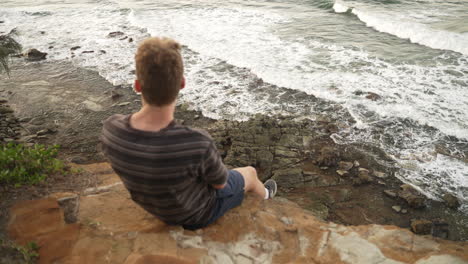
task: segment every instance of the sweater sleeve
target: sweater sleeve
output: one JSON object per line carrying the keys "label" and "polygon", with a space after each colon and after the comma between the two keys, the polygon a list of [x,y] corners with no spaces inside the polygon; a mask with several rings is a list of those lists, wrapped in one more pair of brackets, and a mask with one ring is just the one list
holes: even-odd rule
{"label": "sweater sleeve", "polygon": [[204,159],[202,165],[202,178],[209,184],[215,184],[217,185],[226,183],[228,175],[228,171],[222,160],[220,155],[217,149],[213,143],[212,143],[205,154]]}

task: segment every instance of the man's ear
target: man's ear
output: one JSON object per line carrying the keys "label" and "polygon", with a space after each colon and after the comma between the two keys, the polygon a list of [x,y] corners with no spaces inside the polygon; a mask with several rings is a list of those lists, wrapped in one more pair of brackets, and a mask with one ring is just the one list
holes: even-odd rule
{"label": "man's ear", "polygon": [[183,78],[182,76],[181,87],[180,89],[184,89],[186,84],[184,76]]}
{"label": "man's ear", "polygon": [[135,80],[134,87],[134,88],[137,93],[141,93],[141,86],[139,81],[137,80]]}

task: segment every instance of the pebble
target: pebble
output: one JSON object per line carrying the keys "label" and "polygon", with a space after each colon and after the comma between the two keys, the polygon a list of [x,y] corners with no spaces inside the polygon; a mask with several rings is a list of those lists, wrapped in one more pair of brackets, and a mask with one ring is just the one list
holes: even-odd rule
{"label": "pebble", "polygon": [[130,102],[125,102],[117,104],[117,106],[125,106],[130,104]]}
{"label": "pebble", "polygon": [[401,206],[395,205],[396,206],[392,206],[392,209],[397,212],[401,212],[402,210]]}
{"label": "pebble", "polygon": [[359,161],[355,160],[353,163],[353,166],[356,167],[360,167],[360,165]]}

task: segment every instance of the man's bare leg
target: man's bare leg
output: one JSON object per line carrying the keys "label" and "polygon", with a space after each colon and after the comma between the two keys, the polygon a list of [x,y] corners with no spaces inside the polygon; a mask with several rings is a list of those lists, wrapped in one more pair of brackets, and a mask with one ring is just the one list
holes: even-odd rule
{"label": "man's bare leg", "polygon": [[246,166],[248,167],[234,168],[236,169],[232,169],[240,172],[244,179],[245,184],[244,191],[247,192],[252,192],[259,196],[263,199],[266,197],[266,190],[264,185],[258,178],[257,173],[255,168],[250,166]]}

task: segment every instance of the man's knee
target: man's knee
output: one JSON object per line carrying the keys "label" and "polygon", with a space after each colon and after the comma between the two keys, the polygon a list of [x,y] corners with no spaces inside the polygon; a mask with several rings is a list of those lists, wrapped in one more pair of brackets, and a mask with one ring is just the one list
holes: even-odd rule
{"label": "man's knee", "polygon": [[256,169],[255,168],[251,166],[247,166],[246,168],[245,166],[246,171],[248,172],[249,176],[256,179],[257,178],[258,178]]}

